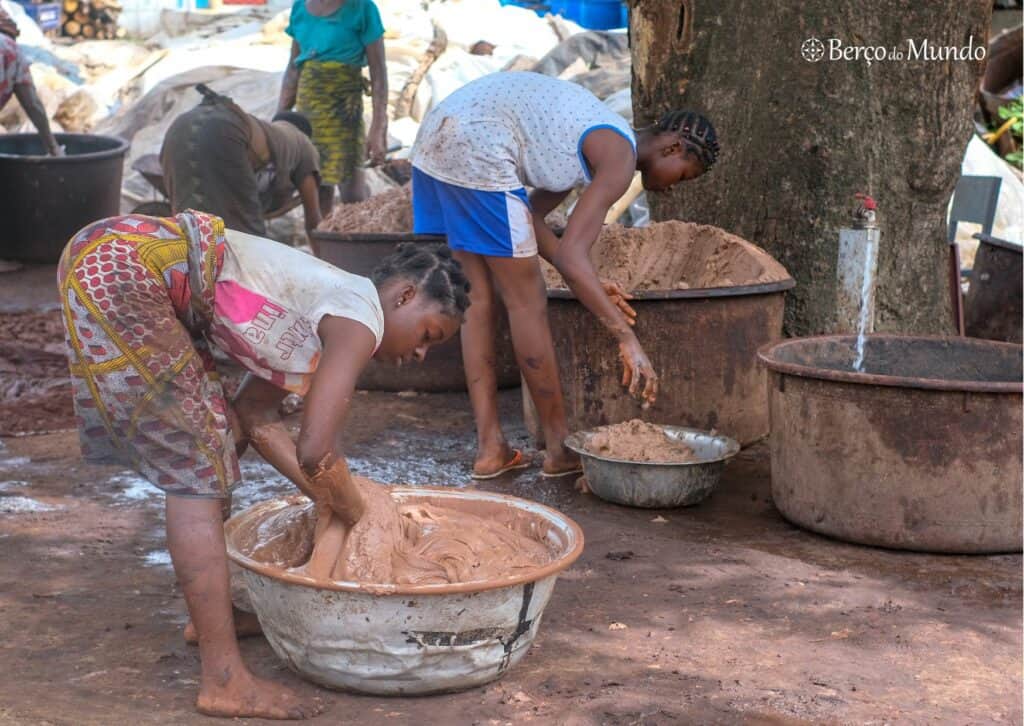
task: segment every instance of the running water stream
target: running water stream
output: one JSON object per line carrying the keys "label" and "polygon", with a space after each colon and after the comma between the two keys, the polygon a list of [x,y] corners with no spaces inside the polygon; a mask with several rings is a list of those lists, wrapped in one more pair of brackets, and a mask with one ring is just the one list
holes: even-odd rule
{"label": "running water stream", "polygon": [[874,323],[875,281],[879,243],[879,230],[875,223],[877,206],[875,200],[867,194],[859,193],[854,196],[860,201],[853,214],[852,228],[841,230],[840,239],[841,255],[844,251],[854,260],[862,256],[862,270],[860,270],[860,288],[857,303],[857,333],[853,371],[863,372],[868,332],[872,332]]}
{"label": "running water stream", "polygon": [[853,366],[855,371],[863,372],[867,333],[869,326],[872,327],[874,308],[874,280],[877,264],[878,241],[877,236],[869,234],[866,239],[864,254],[864,267],[861,287],[855,358]]}

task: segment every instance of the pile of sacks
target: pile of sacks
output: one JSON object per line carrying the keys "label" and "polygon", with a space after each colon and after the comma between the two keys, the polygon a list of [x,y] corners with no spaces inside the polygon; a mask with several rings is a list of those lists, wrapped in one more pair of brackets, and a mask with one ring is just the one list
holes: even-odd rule
{"label": "pile of sacks", "polygon": [[[475,78],[504,69],[535,70],[582,83],[629,116],[629,55],[625,33],[589,33],[558,16],[539,17],[536,13],[514,6],[503,6],[496,0],[451,0],[424,4],[419,0],[377,0],[384,24],[389,87],[390,143],[402,147],[396,156],[407,156],[424,115],[453,91]],[[204,24],[191,26],[192,16],[166,13],[162,31],[150,39],[162,57],[132,77],[131,82],[121,89],[121,100],[110,114],[92,126],[95,132],[120,136],[132,142],[124,177],[122,206],[124,211],[157,198],[156,192],[131,166],[140,156],[158,153],[165,133],[174,118],[200,102],[194,86],[200,82],[233,99],[246,111],[267,119],[275,112],[283,72],[288,61],[291,39],[285,34],[289,11],[269,16],[265,8],[256,8],[231,16],[194,16]],[[395,186],[394,181],[371,170],[369,183],[373,193]],[[367,96],[365,110],[368,125],[372,108]],[[419,83],[409,83],[420,68]],[[439,52],[438,38],[445,40]]]}
{"label": "pile of sacks", "polygon": [[[68,46],[51,44],[15,2],[0,0],[23,30],[18,43],[33,62],[32,75],[56,131],[89,132],[120,136],[131,143],[124,174],[122,212],[160,196],[132,166],[143,155],[158,154],[165,133],[174,118],[200,102],[194,86],[200,82],[233,99],[246,111],[267,119],[276,111],[281,78],[288,61],[291,41],[285,32],[290,10],[274,11],[265,6],[240,7],[228,14],[162,11],[158,31],[141,41],[87,41]],[[407,156],[423,117],[451,92],[474,79],[499,70],[533,70],[581,83],[629,118],[629,54],[625,32],[585,32],[577,25],[558,16],[541,17],[532,11],[490,0],[376,0],[384,22],[389,87],[390,143],[402,147],[396,156]],[[28,131],[32,128],[17,102],[0,112],[0,131]],[[394,180],[371,170],[369,183],[374,193],[396,186]],[[299,217],[288,225],[301,237]],[[368,124],[372,108],[367,96],[365,110]]]}

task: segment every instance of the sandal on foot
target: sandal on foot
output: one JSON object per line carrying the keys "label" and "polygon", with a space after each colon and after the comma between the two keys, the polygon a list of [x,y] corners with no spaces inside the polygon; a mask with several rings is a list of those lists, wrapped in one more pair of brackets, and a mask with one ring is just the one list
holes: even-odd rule
{"label": "sandal on foot", "polygon": [[524,459],[522,452],[518,449],[514,449],[512,458],[507,463],[497,470],[491,473],[484,473],[484,474],[473,472],[470,477],[475,480],[486,480],[498,477],[510,471],[526,468],[531,464]]}
{"label": "sandal on foot", "polygon": [[558,478],[575,474],[582,474],[583,470],[582,464],[574,468],[555,472],[540,471],[543,478]]}

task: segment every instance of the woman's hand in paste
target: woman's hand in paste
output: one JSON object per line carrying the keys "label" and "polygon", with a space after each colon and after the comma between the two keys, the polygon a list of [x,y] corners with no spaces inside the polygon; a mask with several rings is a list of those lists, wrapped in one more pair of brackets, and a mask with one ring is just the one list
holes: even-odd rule
{"label": "woman's hand in paste", "polygon": [[[639,342],[634,335],[619,343],[620,354],[623,364],[623,372],[622,385],[627,387],[631,396],[639,397],[643,400],[645,409],[654,403],[657,397],[658,377],[651,363]],[[639,388],[643,382],[643,389]]]}
{"label": "woman's hand in paste", "polygon": [[359,521],[365,510],[365,503],[362,495],[352,479],[345,460],[341,458],[335,458],[333,454],[329,454],[314,468],[302,467],[305,473],[319,510],[325,506],[349,527]]}

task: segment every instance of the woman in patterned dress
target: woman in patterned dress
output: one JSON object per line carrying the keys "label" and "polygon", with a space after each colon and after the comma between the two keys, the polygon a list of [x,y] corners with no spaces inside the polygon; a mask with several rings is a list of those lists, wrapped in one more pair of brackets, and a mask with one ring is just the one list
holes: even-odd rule
{"label": "woman in patterned dress", "polygon": [[[58,271],[74,400],[84,458],[94,461],[126,462],[165,492],[168,546],[198,640],[202,669],[197,707],[204,714],[229,717],[304,718],[320,709],[282,685],[256,679],[241,661],[235,631],[254,626],[232,612],[221,506],[240,477],[238,457],[249,444],[328,513],[334,513],[350,527],[357,527],[363,499],[334,444],[360,373],[371,358],[399,363],[423,358],[430,347],[455,335],[468,304],[468,283],[447,249],[406,246],[379,266],[372,280],[347,273],[304,253],[263,238],[226,230],[218,217],[191,211],[166,219],[133,215],[102,220],[80,231],[65,248]],[[214,346],[250,372],[232,401],[227,401],[210,354]],[[290,391],[306,396],[299,440],[294,444],[276,412],[281,399]]]}

